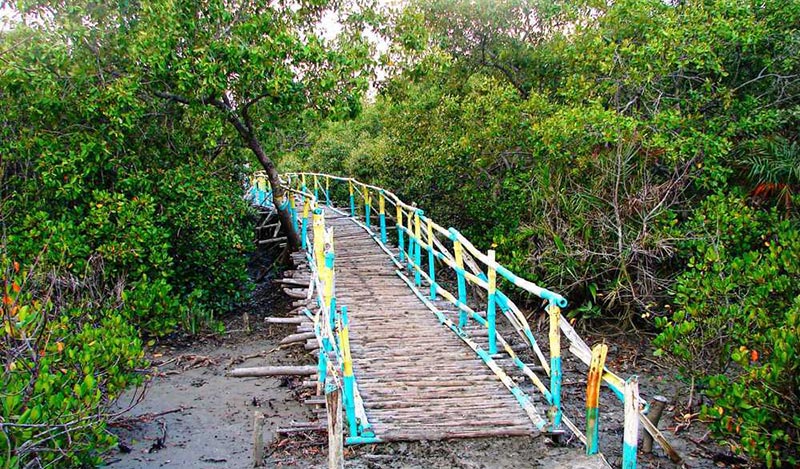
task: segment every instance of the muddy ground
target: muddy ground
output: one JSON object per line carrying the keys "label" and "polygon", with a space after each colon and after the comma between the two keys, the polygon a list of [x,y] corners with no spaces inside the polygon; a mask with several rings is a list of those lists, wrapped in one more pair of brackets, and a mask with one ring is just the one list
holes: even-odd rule
{"label": "muddy ground", "polygon": [[[313,358],[299,346],[283,349],[277,347],[279,340],[295,330],[293,325],[266,325],[264,317],[285,315],[289,311],[288,301],[259,269],[254,269],[254,277],[264,277],[258,285],[252,302],[236,314],[225,319],[227,333],[196,338],[170,337],[148,350],[152,365],[143,400],[109,429],[119,436],[120,447],[106,458],[113,469],[153,467],[195,468],[253,468],[253,415],[256,410],[265,414],[266,467],[326,467],[326,436],[319,432],[279,434],[277,428],[314,420],[310,407],[299,402],[298,395],[304,391],[299,380],[290,378],[231,378],[224,375],[230,367],[293,364],[313,364]],[[347,466],[357,468],[418,468],[593,467],[581,458],[577,441],[565,441],[567,447],[556,447],[547,437],[490,438],[436,442],[414,442],[346,447]],[[687,408],[690,391],[688,386],[676,380],[674,371],[653,360],[646,337],[632,338],[628,334],[605,338],[611,346],[607,365],[624,376],[640,375],[640,391],[643,396],[664,395],[671,400],[659,427],[685,459],[684,467],[698,468],[721,467],[730,461],[726,452],[711,443],[705,428]],[[601,449],[612,466],[619,467],[622,432],[621,405],[607,389],[601,397]],[[566,362],[565,366],[564,401],[583,402],[584,384],[569,368],[579,369],[582,365]],[[640,455],[639,466],[647,468],[676,468],[658,447],[652,455]],[[583,409],[567,407],[565,411],[577,422],[581,422]],[[119,403],[125,407],[142,390],[131,390]],[[601,335],[586,338],[589,344],[604,340]],[[699,404],[697,394],[693,392],[694,412]]]}

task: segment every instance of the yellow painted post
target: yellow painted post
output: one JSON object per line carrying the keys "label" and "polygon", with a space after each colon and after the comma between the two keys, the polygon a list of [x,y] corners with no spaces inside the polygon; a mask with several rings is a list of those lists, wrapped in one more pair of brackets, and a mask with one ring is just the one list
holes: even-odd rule
{"label": "yellow painted post", "polygon": [[316,200],[319,201],[319,197],[318,196],[320,184],[319,183],[318,178],[315,174],[313,177],[314,188],[313,192]]}
{"label": "yellow painted post", "polygon": [[313,230],[313,237],[314,235],[313,244],[314,260],[317,270],[317,274],[321,277],[324,266],[324,216],[322,208],[314,208],[312,220]]}
{"label": "yellow painted post", "polygon": [[403,211],[400,205],[397,203],[396,210],[396,224],[398,237],[399,259],[400,262],[403,262],[404,258],[404,244],[403,221]]}
{"label": "yellow painted post", "polygon": [[416,210],[414,220],[414,232],[416,240],[414,251],[414,259],[416,264],[415,275],[415,283],[417,287],[421,286],[421,248],[423,243],[421,235],[421,223],[420,216],[423,210]]}

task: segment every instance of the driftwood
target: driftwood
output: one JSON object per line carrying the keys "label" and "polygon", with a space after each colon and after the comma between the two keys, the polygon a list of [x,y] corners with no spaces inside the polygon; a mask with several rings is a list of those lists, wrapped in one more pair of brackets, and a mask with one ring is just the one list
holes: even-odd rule
{"label": "driftwood", "polygon": [[228,376],[235,377],[254,377],[277,376],[306,376],[315,374],[317,371],[317,366],[267,366],[263,367],[239,368],[231,370],[228,374]]}
{"label": "driftwood", "polygon": [[314,332],[300,332],[302,333],[293,334],[286,337],[279,342],[282,345],[290,344],[298,342],[303,342],[307,340],[315,337]]}
{"label": "driftwood", "polygon": [[265,322],[269,324],[300,324],[304,322],[310,322],[310,320],[303,316],[296,316],[292,317],[269,317],[265,318]]}

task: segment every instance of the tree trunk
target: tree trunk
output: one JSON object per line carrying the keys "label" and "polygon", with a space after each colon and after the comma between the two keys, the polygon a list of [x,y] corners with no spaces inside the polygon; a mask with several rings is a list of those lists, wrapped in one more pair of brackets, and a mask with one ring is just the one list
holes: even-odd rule
{"label": "tree trunk", "polygon": [[269,179],[272,190],[273,203],[278,211],[279,217],[287,237],[287,247],[292,251],[297,251],[301,244],[300,236],[295,230],[288,207],[281,207],[281,204],[285,190],[282,186],[280,180],[280,175],[271,159],[266,155],[257,137],[251,133],[247,135],[242,135],[247,141],[248,146],[254,153],[265,170]]}

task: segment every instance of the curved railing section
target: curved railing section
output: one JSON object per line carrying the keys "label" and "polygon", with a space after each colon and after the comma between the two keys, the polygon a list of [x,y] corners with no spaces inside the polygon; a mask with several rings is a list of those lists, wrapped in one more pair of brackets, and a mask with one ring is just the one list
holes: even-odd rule
{"label": "curved railing section", "polygon": [[[540,392],[550,406],[546,422],[528,412],[537,427],[559,434],[563,422],[584,444],[588,454],[598,453],[599,424],[599,392],[601,383],[605,383],[622,402],[625,414],[623,451],[623,467],[635,467],[639,423],[664,449],[674,462],[681,459],[658,430],[646,417],[649,405],[639,397],[637,376],[624,379],[608,369],[604,363],[608,348],[604,343],[590,347],[561,315],[561,308],[567,307],[567,300],[559,294],[523,278],[496,261],[495,250],[480,251],[456,228],[446,228],[425,215],[422,209],[403,201],[391,191],[350,178],[318,173],[286,173],[284,185],[290,195],[280,204],[291,212],[294,228],[300,231],[304,249],[308,248],[307,229],[311,213],[315,231],[313,248],[308,251],[308,257],[316,262],[316,274],[321,278],[317,290],[333,288],[333,235],[325,235],[325,244],[317,244],[324,222],[319,201],[337,211],[335,201],[348,206],[349,216],[372,236],[406,275],[398,273],[440,320],[467,341],[480,357],[501,379],[528,411],[525,396],[494,363],[493,358],[501,347],[511,358],[514,363]],[[561,350],[562,336],[566,338],[569,352],[589,367],[587,378],[585,434],[563,414],[561,386],[563,378]],[[518,291],[532,294],[545,301],[549,321],[548,358],[537,341],[522,310],[498,287],[499,279]],[[352,376],[352,365],[347,368],[343,361],[349,360],[349,345],[347,339],[346,313],[342,314],[343,326],[337,335],[335,296],[332,291],[325,290],[320,298],[330,324],[323,317],[319,321],[330,334],[326,350],[334,347],[330,338],[336,335],[340,349],[334,349],[335,358],[342,362],[343,377]],[[547,383],[529,366],[523,362],[509,344],[497,331],[498,312],[532,350],[548,378]],[[376,441],[367,426],[358,424],[366,421],[362,403],[355,403],[354,392],[345,390],[345,406],[349,420],[354,419],[356,431],[351,427],[351,442],[358,443],[366,434],[366,441]],[[472,321],[486,328],[489,343],[486,351],[470,341],[464,329]],[[269,196],[264,176],[257,173],[251,183],[250,198],[264,202]],[[457,325],[449,321],[433,303],[440,296],[455,306],[459,312]],[[451,292],[440,280],[445,268],[455,277],[455,289]],[[321,261],[330,254],[330,267]],[[302,216],[297,210],[302,202]],[[390,242],[397,246],[394,253]],[[348,411],[348,399],[353,402]]]}

